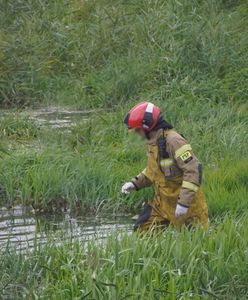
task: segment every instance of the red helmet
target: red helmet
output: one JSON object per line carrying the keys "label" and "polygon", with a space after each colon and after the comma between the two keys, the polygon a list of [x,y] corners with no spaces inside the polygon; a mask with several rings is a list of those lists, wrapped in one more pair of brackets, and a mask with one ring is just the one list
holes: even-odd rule
{"label": "red helmet", "polygon": [[152,131],[157,124],[161,112],[159,108],[153,104],[149,102],[143,102],[136,105],[136,106],[132,108],[125,118],[124,122],[128,127],[130,129],[141,128],[148,132]]}

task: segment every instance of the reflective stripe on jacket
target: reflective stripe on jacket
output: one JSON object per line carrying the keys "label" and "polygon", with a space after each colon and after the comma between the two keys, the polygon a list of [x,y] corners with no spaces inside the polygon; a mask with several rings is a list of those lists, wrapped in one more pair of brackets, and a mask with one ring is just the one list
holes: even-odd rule
{"label": "reflective stripe on jacket", "polygon": [[[158,138],[163,137],[166,139],[166,150],[168,153],[168,157],[166,158],[157,157],[157,167],[161,170],[164,175],[164,182],[173,181],[175,178],[182,177],[181,188],[178,200],[179,203],[186,206],[190,206],[201,184],[202,172],[202,165],[194,154],[191,145],[179,134],[173,130],[166,130],[160,129],[152,140],[148,141],[148,157],[153,153],[154,147],[158,147],[157,142]],[[157,178],[152,174],[153,172],[147,168],[132,180],[138,189],[149,186],[157,181]]]}

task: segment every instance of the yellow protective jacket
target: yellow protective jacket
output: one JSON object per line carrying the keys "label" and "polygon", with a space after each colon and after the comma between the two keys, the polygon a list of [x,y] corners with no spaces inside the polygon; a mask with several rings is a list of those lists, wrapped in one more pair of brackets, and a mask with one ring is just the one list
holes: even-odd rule
{"label": "yellow protective jacket", "polygon": [[[147,186],[154,185],[155,191],[155,198],[148,203],[153,209],[152,215],[157,217],[160,221],[162,220],[170,223],[179,228],[183,224],[189,225],[199,223],[206,227],[208,226],[208,209],[201,186],[202,172],[202,165],[194,154],[190,145],[180,134],[173,130],[167,130],[161,129],[156,132],[154,137],[148,141],[148,161],[147,166],[139,175],[132,179],[132,181],[138,190]],[[181,217],[175,218],[175,211],[177,203],[189,208],[187,214]]]}

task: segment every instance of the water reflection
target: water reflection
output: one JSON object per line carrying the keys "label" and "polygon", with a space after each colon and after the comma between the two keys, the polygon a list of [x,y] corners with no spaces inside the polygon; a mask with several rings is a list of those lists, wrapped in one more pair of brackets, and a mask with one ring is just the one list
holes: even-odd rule
{"label": "water reflection", "polygon": [[61,128],[68,129],[73,125],[74,125],[79,121],[87,121],[89,117],[90,114],[96,111],[77,111],[69,110],[61,108],[56,108],[50,107],[48,108],[42,109],[30,112],[29,117],[34,120],[41,126],[48,126],[52,128]]}
{"label": "water reflection", "polygon": [[0,208],[0,249],[5,249],[7,245],[20,249],[34,248],[35,243],[43,244],[47,242],[47,239],[70,240],[79,240],[104,239],[109,234],[114,231],[131,231],[131,219],[129,216],[122,217],[104,216],[106,217],[83,216],[72,217],[70,213],[36,216],[31,209],[23,207],[15,207],[11,209]]}

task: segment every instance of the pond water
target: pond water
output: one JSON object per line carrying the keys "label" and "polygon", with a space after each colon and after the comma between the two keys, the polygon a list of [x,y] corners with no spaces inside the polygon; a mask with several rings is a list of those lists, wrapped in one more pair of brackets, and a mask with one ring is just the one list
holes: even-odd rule
{"label": "pond water", "polygon": [[101,109],[97,110],[74,110],[61,107],[48,107],[44,108],[30,110],[24,110],[20,112],[16,112],[9,110],[0,110],[0,117],[8,116],[12,116],[13,118],[24,117],[32,120],[40,127],[46,126],[50,128],[59,129],[70,129],[71,126],[75,125],[80,122],[86,122],[89,118],[91,114],[96,113],[102,111]]}
{"label": "pond water", "polygon": [[52,128],[55,128],[68,129],[73,125],[74,125],[78,122],[84,121],[88,121],[89,115],[97,111],[93,110],[83,111],[70,110],[63,108],[51,107],[47,107],[49,108],[45,108],[32,111],[28,113],[28,116],[41,126],[48,126]]}
{"label": "pond water", "polygon": [[15,207],[11,209],[1,208],[0,211],[0,250],[5,250],[7,245],[12,246],[21,250],[32,249],[37,243],[42,244],[46,243],[48,239],[57,240],[58,242],[62,240],[81,240],[88,241],[94,239],[104,239],[111,233],[115,231],[119,233],[123,231],[131,232],[132,228],[132,221],[130,216],[121,216],[115,217],[111,215],[102,217],[90,216],[82,216],[72,217],[69,212],[57,214],[41,215],[35,215],[31,209],[23,207]]}

